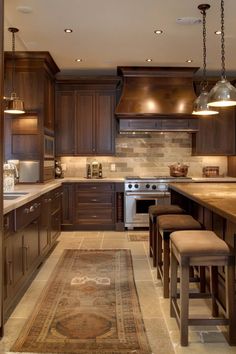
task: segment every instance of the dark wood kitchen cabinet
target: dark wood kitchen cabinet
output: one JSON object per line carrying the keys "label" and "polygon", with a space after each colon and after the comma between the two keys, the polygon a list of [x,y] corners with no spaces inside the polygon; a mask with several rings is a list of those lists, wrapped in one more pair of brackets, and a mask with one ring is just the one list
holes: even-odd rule
{"label": "dark wood kitchen cabinet", "polygon": [[60,233],[61,229],[61,216],[62,194],[62,187],[59,187],[49,192],[44,194],[41,198],[41,203],[42,207],[41,207],[40,230],[40,256],[43,258],[53,246],[56,240]]}
{"label": "dark wood kitchen cabinet", "polygon": [[41,261],[40,256],[39,239],[40,241],[40,220],[41,202],[39,198],[20,207],[8,214],[4,216],[4,223],[9,226],[4,228],[4,287],[3,291],[4,295],[4,303],[5,319],[7,318],[26,289],[29,285],[34,274]]}
{"label": "dark wood kitchen cabinet", "polygon": [[63,195],[62,218],[62,229],[67,231],[72,230],[124,230],[124,183],[100,182],[79,182],[75,183],[63,183]]}
{"label": "dark wood kitchen cabinet", "polygon": [[[236,112],[235,107],[229,107],[227,108],[218,108],[219,114],[211,116],[205,116],[199,117],[199,129],[196,133],[192,134],[192,155],[210,155],[214,156],[221,155],[236,155]],[[208,92],[214,86],[218,79],[213,77],[208,79]],[[201,80],[196,79],[194,83],[197,97],[200,94]]]}
{"label": "dark wood kitchen cabinet", "polygon": [[199,131],[195,134],[193,134],[192,141],[192,147],[193,155],[235,155],[236,151],[236,136],[235,107],[229,108],[223,108],[219,109],[219,114],[212,116],[207,116],[199,118]]}
{"label": "dark wood kitchen cabinet", "polygon": [[55,242],[60,233],[61,227],[61,211],[62,187],[58,187],[52,190],[14,210],[4,216],[4,233],[3,252],[4,274],[3,299],[4,301],[4,318],[7,319],[13,310],[23,294],[30,284],[37,271],[38,268],[43,261],[50,250],[55,244]]}
{"label": "dark wood kitchen cabinet", "polygon": [[115,120],[114,115],[116,91],[115,90],[118,80],[117,78],[101,79],[90,79],[86,80],[61,80],[57,82],[56,89],[56,156],[71,155],[113,155],[115,143]]}
{"label": "dark wood kitchen cabinet", "polygon": [[61,230],[61,223],[62,203],[62,199],[63,191],[62,187],[59,187],[51,191],[51,212],[50,217],[51,221],[50,236],[50,241],[51,245],[53,245],[60,234]]}
{"label": "dark wood kitchen cabinet", "polygon": [[[39,161],[39,176],[38,181],[41,182],[54,178],[54,151],[50,159],[46,154],[45,147],[46,135],[54,140],[55,90],[54,83],[55,79],[55,75],[59,70],[49,52],[19,52],[15,52],[15,89],[18,95],[24,102],[25,110],[25,114],[15,116],[9,114],[5,114],[5,159],[34,160]],[[4,92],[5,96],[10,96],[12,84],[12,75],[13,65],[11,52],[5,52],[4,85]],[[46,160],[50,160],[51,164]]]}
{"label": "dark wood kitchen cabinet", "polygon": [[102,229],[112,229],[115,225],[115,187],[114,183],[79,183],[76,185],[75,196],[76,199],[75,204],[75,224],[79,226],[80,229],[93,229],[97,230]]}

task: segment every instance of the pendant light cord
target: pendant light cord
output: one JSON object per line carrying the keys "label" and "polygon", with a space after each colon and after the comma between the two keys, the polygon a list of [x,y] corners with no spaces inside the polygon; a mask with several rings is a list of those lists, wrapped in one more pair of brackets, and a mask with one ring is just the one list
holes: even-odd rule
{"label": "pendant light cord", "polygon": [[225,60],[225,45],[224,24],[224,0],[221,0],[221,62],[222,66],[221,77],[222,79],[226,79],[226,75]]}

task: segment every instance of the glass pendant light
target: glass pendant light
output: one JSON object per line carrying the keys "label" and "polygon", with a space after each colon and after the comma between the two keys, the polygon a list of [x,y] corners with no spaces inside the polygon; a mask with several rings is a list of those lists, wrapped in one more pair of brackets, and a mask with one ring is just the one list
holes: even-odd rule
{"label": "glass pendant light", "polygon": [[12,72],[12,89],[10,97],[4,97],[4,99],[7,103],[7,107],[4,110],[5,113],[14,114],[20,114],[25,113],[24,106],[24,104],[22,100],[18,98],[15,92],[15,35],[19,30],[16,28],[11,27],[7,29],[9,30],[8,31],[12,33],[12,61],[13,65]]}
{"label": "glass pendant light", "polygon": [[224,28],[224,0],[221,0],[221,63],[222,67],[221,72],[221,78],[212,89],[209,94],[208,101],[208,105],[212,106],[213,107],[224,107],[235,106],[236,104],[236,88],[226,79],[225,58],[225,51]]}
{"label": "glass pendant light", "polygon": [[201,83],[201,92],[200,94],[194,102],[192,115],[214,115],[220,113],[216,111],[211,109],[208,104],[208,98],[207,85],[208,85],[206,77],[206,10],[210,9],[210,4],[202,4],[198,6],[198,7],[203,17],[202,24],[203,22],[203,79]]}

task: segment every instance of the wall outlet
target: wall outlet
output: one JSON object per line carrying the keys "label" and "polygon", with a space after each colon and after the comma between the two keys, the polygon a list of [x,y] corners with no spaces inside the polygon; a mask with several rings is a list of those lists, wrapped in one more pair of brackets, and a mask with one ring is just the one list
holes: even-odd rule
{"label": "wall outlet", "polygon": [[111,165],[110,163],[110,170],[111,172],[115,172],[116,170],[116,164],[112,163]]}

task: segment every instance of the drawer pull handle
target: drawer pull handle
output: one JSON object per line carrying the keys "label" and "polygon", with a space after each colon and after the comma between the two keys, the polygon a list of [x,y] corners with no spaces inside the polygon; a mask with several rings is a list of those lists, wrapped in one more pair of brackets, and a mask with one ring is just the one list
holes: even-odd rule
{"label": "drawer pull handle", "polygon": [[92,218],[97,218],[97,216],[96,215],[92,215]]}
{"label": "drawer pull handle", "polygon": [[91,187],[91,189],[95,189],[94,190],[98,188],[96,187]]}
{"label": "drawer pull handle", "polygon": [[97,199],[92,199],[91,201],[95,202],[99,201]]}
{"label": "drawer pull handle", "polygon": [[9,260],[8,263],[9,277],[9,283],[12,284],[13,280],[13,264],[11,260]]}
{"label": "drawer pull handle", "polygon": [[25,208],[24,211],[25,214],[29,214],[30,213],[30,209],[29,208]]}
{"label": "drawer pull handle", "polygon": [[29,209],[30,214],[31,213],[35,211],[35,208],[33,204]]}

